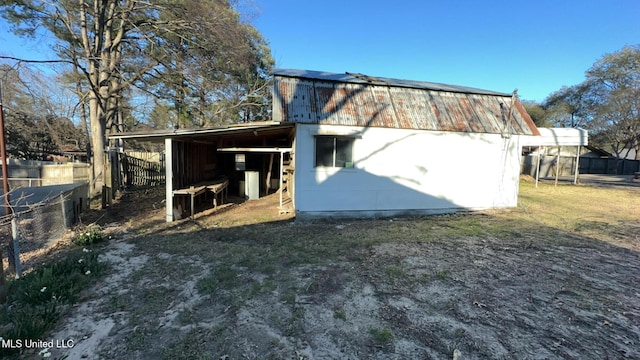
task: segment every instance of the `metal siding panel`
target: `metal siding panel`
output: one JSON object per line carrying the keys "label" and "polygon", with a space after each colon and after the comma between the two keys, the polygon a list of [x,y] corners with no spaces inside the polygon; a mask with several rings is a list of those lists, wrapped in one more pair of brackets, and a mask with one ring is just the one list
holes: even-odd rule
{"label": "metal siding panel", "polygon": [[512,105],[512,98],[510,97],[508,98],[502,98],[505,105],[507,112],[510,108],[511,114],[511,120],[510,118],[511,129],[510,129],[512,133],[522,135],[533,135],[533,130],[529,123],[520,112],[522,110],[527,111],[523,109],[519,109],[517,99],[515,104]]}
{"label": "metal siding panel", "polygon": [[315,109],[315,105],[312,100],[316,98],[313,93],[313,82],[305,80],[300,80],[292,78],[284,78],[279,81],[276,96],[281,103],[280,107],[282,111],[282,121],[287,122],[317,123],[317,115]]}
{"label": "metal siding panel", "polygon": [[359,94],[367,91],[367,87],[362,85],[356,84],[341,84],[341,88],[344,92],[345,99],[344,100],[343,111],[341,114],[341,121],[344,121],[345,124],[357,126],[359,122],[361,116],[360,111],[360,106],[358,102]]}
{"label": "metal siding panel", "polygon": [[412,89],[389,88],[389,91],[396,111],[398,124],[401,128],[410,129],[415,129],[436,130],[430,126],[429,118],[434,119],[435,115],[425,99],[424,91]]}
{"label": "metal siding panel", "polygon": [[525,125],[522,117],[519,113],[517,108],[515,108],[515,103],[513,106],[510,98],[508,105],[511,113],[510,117],[510,121],[512,129],[512,133],[517,134],[528,134],[526,125]]}
{"label": "metal siding panel", "polygon": [[466,119],[469,126],[472,132],[485,132],[484,126],[482,125],[482,121],[474,110],[474,109],[467,94],[460,94],[458,101]]}
{"label": "metal siding panel", "polygon": [[331,118],[335,116],[336,106],[334,97],[335,89],[333,83],[319,82],[314,83],[315,98],[312,102],[314,105],[314,109],[317,110],[317,122],[324,124],[331,124]]}
{"label": "metal siding panel", "polygon": [[290,119],[289,112],[289,104],[292,103],[296,80],[294,79],[285,78],[280,80],[275,83],[275,88],[274,101],[276,102],[277,112],[280,118],[278,120],[282,122],[293,122],[293,119]]}
{"label": "metal siding panel", "polygon": [[416,122],[416,117],[411,105],[412,102],[410,101],[408,92],[402,91],[398,92],[397,89],[390,88],[388,90],[390,97],[396,116],[396,121],[398,128],[409,129],[419,125]]}
{"label": "metal siding panel", "polygon": [[294,100],[293,114],[294,118],[299,116],[304,122],[311,123],[318,123],[319,119],[316,103],[316,96],[314,93],[314,82],[310,81],[300,81],[296,88],[293,100]]}
{"label": "metal siding panel", "polygon": [[429,104],[431,105],[432,109],[436,116],[437,123],[435,127],[441,131],[455,131],[452,121],[447,113],[446,104],[442,100],[439,93],[435,91],[429,91]]}
{"label": "metal siding panel", "polygon": [[379,122],[378,115],[379,110],[377,105],[373,94],[370,87],[365,86],[365,89],[354,96],[354,100],[355,100],[358,107],[359,118],[358,119],[358,126],[381,126],[383,125]]}
{"label": "metal siding panel", "polygon": [[516,104],[516,109],[517,107],[519,113],[523,116],[523,120],[527,126],[528,130],[530,131],[531,135],[540,135],[540,133],[536,125],[533,121],[533,120],[519,101],[517,101]]}
{"label": "metal siding panel", "polygon": [[362,86],[348,86],[351,84],[337,84],[333,95],[332,108],[335,109],[335,115],[332,123],[339,125],[343,125],[356,126],[358,123],[358,111],[353,97],[355,93],[364,89]]}
{"label": "metal siding panel", "polygon": [[388,89],[388,87],[382,86],[372,86],[371,88],[372,96],[374,97],[375,105],[377,112],[376,121],[380,127],[399,128],[396,118],[394,109]]}
{"label": "metal siding panel", "polygon": [[469,96],[469,98],[474,108],[479,115],[479,118],[482,125],[487,133],[501,133],[501,114],[499,106],[500,102],[495,100],[495,97],[490,97],[474,94]]}
{"label": "metal siding panel", "polygon": [[496,133],[497,129],[494,128],[492,119],[497,115],[486,105],[481,96],[474,94],[468,96],[471,104],[478,115],[480,121],[480,125],[484,128],[484,133]]}
{"label": "metal siding panel", "polygon": [[[491,133],[501,133],[503,128],[500,104],[501,102],[508,111],[512,98],[503,94],[483,94],[439,91],[410,87],[406,88],[381,84],[364,84],[360,83],[323,81],[305,78],[301,79],[275,76],[274,117],[283,122],[316,123],[336,125],[364,126],[445,131]],[[522,114],[523,109],[517,107],[517,102],[512,112],[512,132],[519,134],[532,134],[536,132],[535,125]]]}
{"label": "metal siding panel", "polygon": [[432,95],[427,91],[421,91],[414,94],[416,97],[417,102],[424,105],[424,110],[418,115],[422,117],[423,122],[426,124],[425,129],[437,131],[441,130],[439,123],[437,114],[433,105],[430,100]]}
{"label": "metal siding panel", "polygon": [[489,97],[483,96],[482,99],[483,103],[485,103],[487,107],[489,107],[494,115],[493,117],[488,118],[492,127],[492,132],[497,133],[502,133],[503,127],[502,115],[502,111],[500,108],[500,103],[504,103],[504,99],[501,97]]}
{"label": "metal siding panel", "polygon": [[464,132],[470,132],[470,129],[467,123],[467,119],[464,118],[464,114],[461,109],[456,96],[452,93],[442,93],[442,91],[439,95],[445,107],[445,110],[448,115],[453,127],[453,131]]}

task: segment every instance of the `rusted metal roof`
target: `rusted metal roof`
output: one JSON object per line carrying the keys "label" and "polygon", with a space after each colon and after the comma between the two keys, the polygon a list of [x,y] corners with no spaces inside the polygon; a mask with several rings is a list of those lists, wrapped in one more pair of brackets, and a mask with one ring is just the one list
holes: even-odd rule
{"label": "rusted metal roof", "polygon": [[441,131],[490,133],[503,133],[507,131],[512,134],[533,135],[539,134],[533,122],[515,96],[509,94],[467,87],[425,82],[373,77],[350,73],[340,74],[299,70],[277,69],[274,73],[274,87],[273,114],[274,120],[286,123],[307,123],[379,127]]}
{"label": "rusted metal roof", "polygon": [[200,128],[185,129],[167,130],[156,130],[137,132],[131,132],[115,133],[107,135],[109,139],[132,139],[150,141],[158,141],[167,138],[173,138],[177,139],[184,138],[191,138],[207,136],[230,135],[244,133],[262,133],[270,131],[278,131],[290,129],[295,125],[277,122],[269,121],[267,122],[256,122],[239,124],[235,124],[227,126]]}

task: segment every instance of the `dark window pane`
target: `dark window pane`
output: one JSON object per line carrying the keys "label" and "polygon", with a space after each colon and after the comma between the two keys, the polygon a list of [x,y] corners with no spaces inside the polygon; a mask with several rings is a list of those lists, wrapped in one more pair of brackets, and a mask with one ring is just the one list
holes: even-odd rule
{"label": "dark window pane", "polygon": [[322,166],[333,167],[334,137],[328,136],[317,136],[315,140],[316,142],[316,149],[315,147],[316,155],[316,166]]}
{"label": "dark window pane", "polygon": [[345,167],[347,163],[352,164],[348,167],[353,167],[352,158],[352,153],[353,139],[345,137],[341,138],[339,136],[336,140],[336,162],[335,167]]}

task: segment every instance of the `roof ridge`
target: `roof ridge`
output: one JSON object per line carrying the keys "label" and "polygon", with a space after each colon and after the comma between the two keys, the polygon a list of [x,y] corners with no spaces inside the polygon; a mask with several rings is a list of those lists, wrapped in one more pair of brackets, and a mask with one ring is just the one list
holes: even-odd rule
{"label": "roof ridge", "polygon": [[356,83],[420,89],[447,92],[511,97],[512,93],[507,93],[464,86],[424,81],[379,77],[358,73],[344,72],[346,73],[336,73],[313,70],[277,68],[272,71],[272,75],[311,79],[335,82]]}

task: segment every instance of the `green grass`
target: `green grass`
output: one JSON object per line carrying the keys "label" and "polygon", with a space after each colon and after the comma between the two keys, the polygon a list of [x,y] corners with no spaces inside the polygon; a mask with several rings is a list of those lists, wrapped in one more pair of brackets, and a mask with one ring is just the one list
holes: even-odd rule
{"label": "green grass", "polygon": [[388,345],[393,341],[394,337],[393,332],[388,328],[374,328],[369,329],[369,334],[371,335],[371,339],[374,345],[378,347],[384,347]]}
{"label": "green grass", "polygon": [[347,317],[346,312],[344,308],[339,308],[334,310],[334,318],[339,319],[345,321],[347,320]]}
{"label": "green grass", "polygon": [[[564,184],[556,187],[551,184],[540,183],[537,189],[533,183],[521,182],[519,198],[519,211],[514,212],[514,220],[532,219],[538,223],[557,230],[572,232],[606,241],[616,242],[620,239],[620,235],[632,235],[629,231],[634,229],[626,226],[630,223],[637,223],[640,218],[640,207],[638,203],[640,192],[638,188],[579,186]],[[498,218],[504,220],[504,215]]]}
{"label": "green grass", "polygon": [[[6,340],[11,339],[39,339],[56,324],[59,319],[78,299],[82,291],[86,289],[104,273],[106,265],[98,262],[96,253],[77,250],[66,256],[63,260],[43,266],[19,279],[7,282],[7,300],[5,304],[0,305],[0,337]],[[11,349],[0,349],[0,355],[6,355],[11,353]]]}

